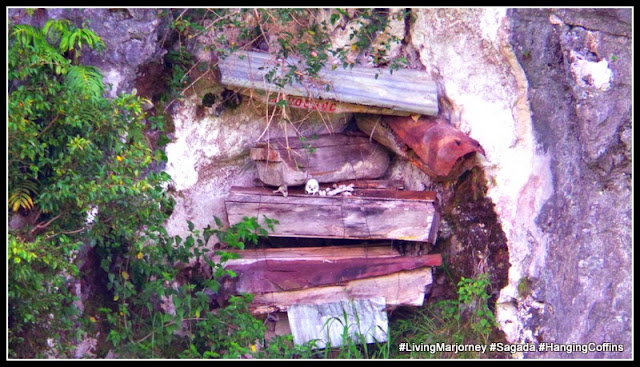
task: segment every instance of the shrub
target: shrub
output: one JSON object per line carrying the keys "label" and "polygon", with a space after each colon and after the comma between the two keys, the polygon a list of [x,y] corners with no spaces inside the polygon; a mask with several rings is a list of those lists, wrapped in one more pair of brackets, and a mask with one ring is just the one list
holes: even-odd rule
{"label": "shrub", "polygon": [[[10,232],[9,291],[9,354],[16,357],[42,357],[41,350],[75,327],[72,308],[73,299],[66,287],[68,278],[78,276],[78,270],[74,264],[75,254],[82,242],[99,247],[104,267],[113,267],[119,255],[143,245],[143,231],[156,231],[171,210],[172,202],[161,186],[170,179],[167,173],[149,173],[149,165],[163,155],[151,151],[144,136],[145,116],[142,110],[142,99],[134,95],[124,94],[112,101],[101,96],[105,88],[99,68],[77,64],[82,48],[102,49],[104,45],[98,36],[88,29],[74,27],[69,21],[49,20],[42,29],[26,25],[12,25],[9,30],[8,77],[9,87],[8,110],[8,166],[9,212],[29,218],[31,222]],[[96,215],[90,223],[87,213],[94,210]]]}

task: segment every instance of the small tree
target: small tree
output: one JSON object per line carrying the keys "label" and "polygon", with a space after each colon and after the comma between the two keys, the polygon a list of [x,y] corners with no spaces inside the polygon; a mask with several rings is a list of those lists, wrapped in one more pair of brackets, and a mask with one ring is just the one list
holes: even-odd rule
{"label": "small tree", "polygon": [[[124,94],[112,101],[102,96],[105,88],[100,70],[91,66],[78,65],[78,57],[84,46],[100,51],[105,45],[95,33],[87,29],[74,27],[69,21],[50,20],[42,29],[26,25],[12,25],[9,31],[8,78],[9,83],[8,116],[8,135],[9,211],[31,217],[29,224],[9,232],[9,354],[15,357],[35,357],[47,345],[61,339],[67,331],[72,330],[73,299],[67,289],[67,277],[79,275],[73,261],[82,242],[99,247],[104,270],[112,270],[119,255],[143,247],[143,231],[156,231],[170,212],[171,200],[160,185],[170,178],[166,173],[150,173],[149,165],[163,156],[160,152],[152,153],[144,135],[145,115],[142,109],[142,99],[134,95]],[[95,215],[91,223],[86,216],[91,210]]]}

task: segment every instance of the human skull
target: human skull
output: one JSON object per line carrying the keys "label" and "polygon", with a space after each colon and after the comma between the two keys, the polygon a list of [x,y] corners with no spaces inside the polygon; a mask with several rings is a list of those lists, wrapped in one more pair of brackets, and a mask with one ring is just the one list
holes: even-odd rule
{"label": "human skull", "polygon": [[318,181],[314,179],[309,179],[311,180],[308,180],[305,187],[305,191],[307,194],[314,195],[319,192],[319,183]]}

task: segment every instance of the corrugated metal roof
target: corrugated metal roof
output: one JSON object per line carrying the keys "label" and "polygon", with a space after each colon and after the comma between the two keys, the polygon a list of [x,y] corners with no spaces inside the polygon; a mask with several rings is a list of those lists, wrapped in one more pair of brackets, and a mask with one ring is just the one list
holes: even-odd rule
{"label": "corrugated metal roof", "polygon": [[295,65],[299,71],[306,67],[298,60],[293,58],[279,60],[272,54],[247,51],[237,51],[222,60],[219,65],[222,84],[234,87],[256,89],[318,99],[328,99],[340,102],[379,107],[389,109],[391,113],[395,111],[427,115],[438,115],[437,88],[435,82],[423,71],[404,69],[397,70],[390,73],[390,69],[357,67],[344,69],[339,67],[331,71],[326,67],[319,72],[316,78],[305,76],[301,77],[301,82],[296,81],[281,88],[267,81],[265,75],[276,67],[275,77],[284,77],[290,69],[289,65]]}
{"label": "corrugated metal roof", "polygon": [[382,343],[387,341],[388,335],[388,318],[385,309],[385,298],[381,296],[369,299],[344,301],[322,304],[316,304],[294,305],[289,308],[288,313],[289,323],[295,344],[300,345],[315,339],[317,348],[338,347],[348,343],[344,336],[351,338],[355,344],[361,344],[362,340],[368,343]]}

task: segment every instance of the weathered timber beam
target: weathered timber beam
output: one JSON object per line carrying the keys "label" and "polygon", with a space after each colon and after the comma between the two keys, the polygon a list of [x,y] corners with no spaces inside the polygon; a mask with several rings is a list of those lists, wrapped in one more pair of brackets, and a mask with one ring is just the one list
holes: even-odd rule
{"label": "weathered timber beam", "polygon": [[[351,246],[335,246],[313,247],[273,248],[251,249],[239,250],[235,249],[225,250],[225,251],[239,254],[243,257],[239,259],[228,260],[227,264],[248,264],[267,259],[272,260],[335,260],[361,258],[375,259],[402,256],[390,245],[381,246],[379,245],[355,245]],[[211,259],[215,262],[220,262],[220,256],[212,256]]]}

